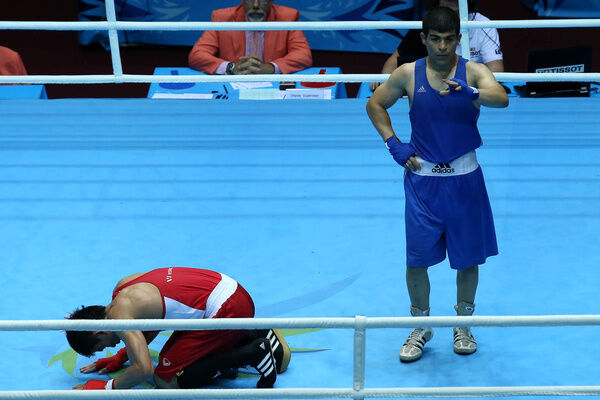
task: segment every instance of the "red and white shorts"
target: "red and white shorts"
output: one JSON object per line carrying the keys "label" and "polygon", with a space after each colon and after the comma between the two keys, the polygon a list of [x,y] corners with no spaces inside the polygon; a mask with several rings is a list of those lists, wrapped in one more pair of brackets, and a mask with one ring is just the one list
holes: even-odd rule
{"label": "red and white shorts", "polygon": [[[159,357],[159,363],[155,370],[155,374],[166,381],[170,381],[177,372],[200,358],[229,350],[235,346],[245,334],[246,330],[206,330],[204,331],[175,331],[161,350]],[[253,302],[250,296],[244,288],[238,284],[237,288],[233,294],[226,300],[213,318],[253,318],[255,311]]]}

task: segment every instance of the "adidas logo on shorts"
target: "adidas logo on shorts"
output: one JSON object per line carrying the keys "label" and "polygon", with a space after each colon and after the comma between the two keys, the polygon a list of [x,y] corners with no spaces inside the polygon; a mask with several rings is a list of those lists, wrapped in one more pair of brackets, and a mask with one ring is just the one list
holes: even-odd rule
{"label": "adidas logo on shorts", "polygon": [[450,174],[455,172],[455,169],[450,166],[450,164],[446,163],[438,163],[431,169],[432,173],[445,174]]}

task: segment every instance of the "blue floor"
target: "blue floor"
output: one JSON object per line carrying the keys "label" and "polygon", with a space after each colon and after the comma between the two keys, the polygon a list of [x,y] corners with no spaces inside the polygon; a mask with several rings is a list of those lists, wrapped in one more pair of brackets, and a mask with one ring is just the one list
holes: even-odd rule
{"label": "blue floor", "polygon": [[[1,319],[60,319],[82,304],[108,304],[114,284],[124,276],[162,266],[195,266],[215,269],[238,279],[254,297],[259,317],[408,316],[409,301],[404,282],[404,242],[402,170],[393,162],[365,114],[365,100],[257,102],[216,102],[141,100],[0,100],[0,220],[2,224],[0,251],[3,259]],[[600,314],[597,290],[600,286],[598,238],[600,231],[600,99],[516,99],[505,109],[482,109],[479,126],[485,145],[478,151],[494,212],[500,253],[481,268],[476,315]],[[480,349],[473,356],[459,357],[452,352],[452,329],[437,329],[421,361],[406,365],[398,362],[398,352],[410,329],[368,330],[366,387],[497,386],[532,385],[597,385],[600,328],[474,328]],[[62,332],[0,332],[0,390],[67,389],[90,378],[77,370],[92,360],[72,355]],[[289,370],[278,378],[276,387],[327,387],[348,388],[352,386],[352,330],[331,330],[309,332],[287,331],[289,344],[295,350]],[[455,302],[455,278],[446,261],[430,270],[432,315],[452,315]],[[410,135],[405,99],[391,109],[395,129],[402,139]],[[223,387],[254,387],[256,377],[241,377]],[[150,346],[158,352],[164,336]]]}

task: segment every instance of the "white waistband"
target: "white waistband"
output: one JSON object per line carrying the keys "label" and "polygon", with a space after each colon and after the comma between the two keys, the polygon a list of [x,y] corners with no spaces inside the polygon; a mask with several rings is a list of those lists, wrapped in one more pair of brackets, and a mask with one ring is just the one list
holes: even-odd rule
{"label": "white waistband", "polygon": [[412,173],[423,176],[454,176],[467,174],[477,169],[479,165],[477,159],[475,150],[473,150],[460,157],[447,163],[435,163],[427,161],[418,156],[414,158],[422,165],[420,170],[412,171]]}

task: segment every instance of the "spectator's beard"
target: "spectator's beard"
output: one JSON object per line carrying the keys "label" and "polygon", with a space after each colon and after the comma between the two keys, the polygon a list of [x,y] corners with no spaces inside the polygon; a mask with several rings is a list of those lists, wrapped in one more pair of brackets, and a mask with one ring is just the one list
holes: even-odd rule
{"label": "spectator's beard", "polygon": [[263,22],[265,21],[267,16],[265,12],[261,9],[252,9],[247,12],[247,17],[248,21],[253,22]]}

